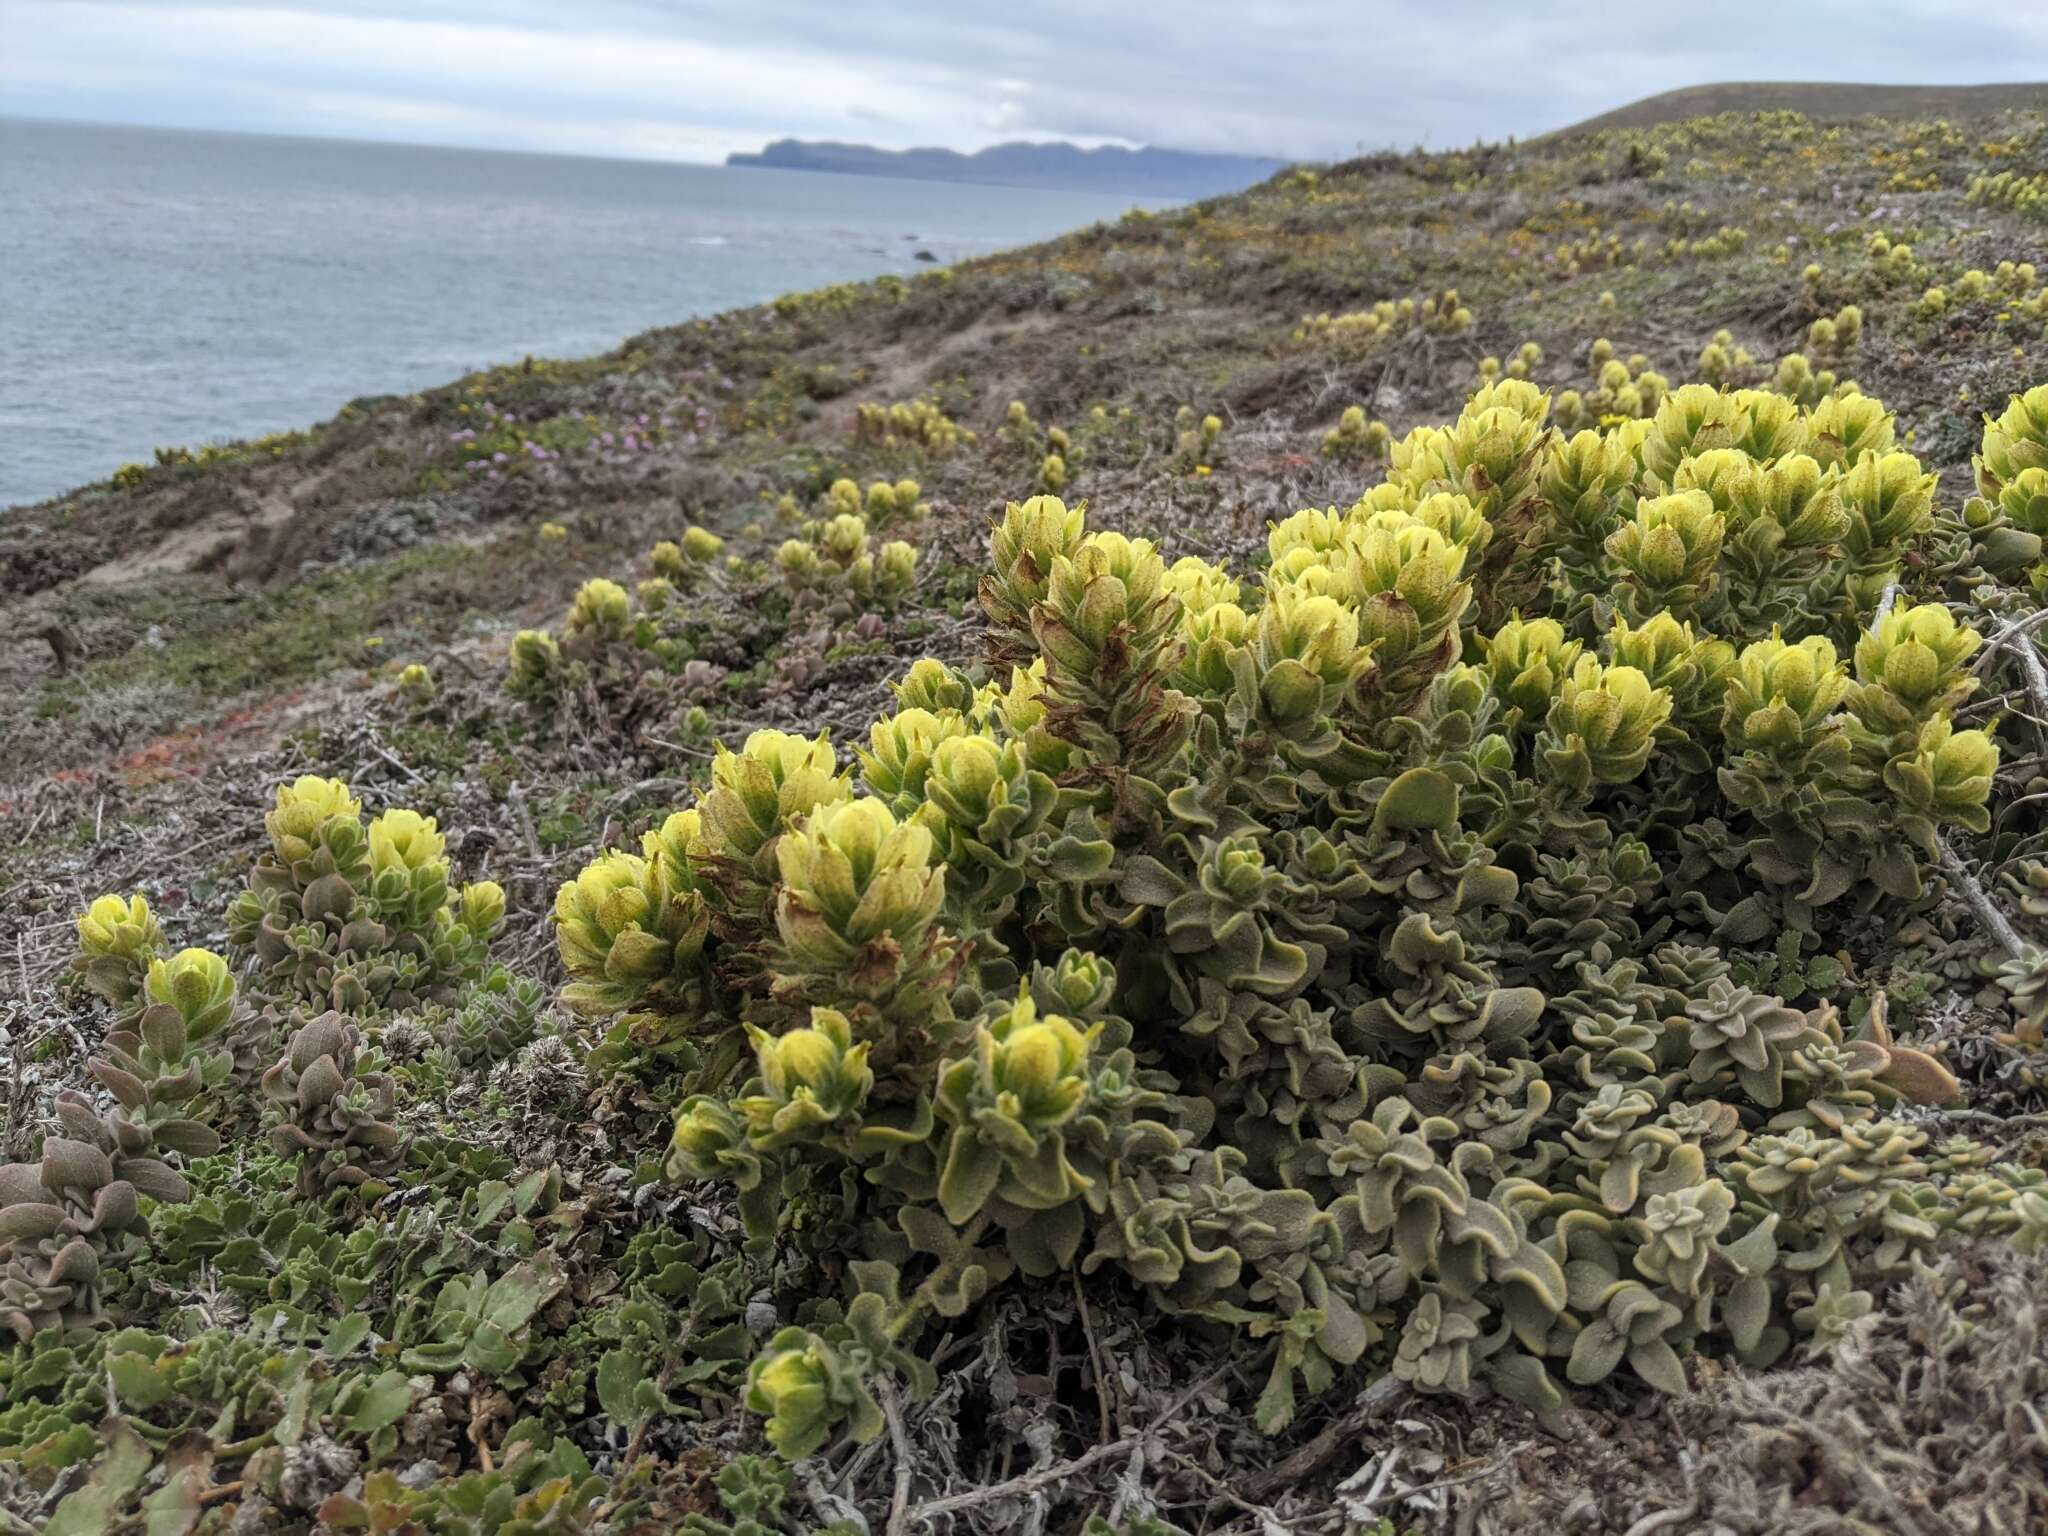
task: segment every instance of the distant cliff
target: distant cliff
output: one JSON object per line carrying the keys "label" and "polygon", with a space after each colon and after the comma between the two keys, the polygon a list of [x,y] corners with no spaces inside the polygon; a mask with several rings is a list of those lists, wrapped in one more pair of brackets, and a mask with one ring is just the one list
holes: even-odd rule
{"label": "distant cliff", "polygon": [[1272,158],[1200,153],[1150,147],[1134,150],[1112,147],[1085,149],[1066,143],[1005,143],[970,154],[935,148],[889,151],[863,145],[824,141],[778,140],[756,153],[731,153],[727,165],[789,169],[952,182],[1096,191],[1175,199],[1196,199],[1236,192],[1268,178],[1290,162]]}

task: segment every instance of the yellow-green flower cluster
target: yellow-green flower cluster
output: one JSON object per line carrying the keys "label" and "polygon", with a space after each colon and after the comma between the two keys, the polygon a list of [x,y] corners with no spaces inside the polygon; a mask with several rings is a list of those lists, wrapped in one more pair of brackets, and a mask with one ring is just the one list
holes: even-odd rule
{"label": "yellow-green flower cluster", "polygon": [[1682,617],[1695,614],[1713,587],[1727,523],[1712,497],[1702,490],[1689,489],[1637,501],[1634,517],[1608,538],[1605,549],[1620,579],[1619,602],[1631,618],[1640,619],[1663,610]]}
{"label": "yellow-green flower cluster", "polygon": [[1571,759],[1583,764],[1583,771],[1594,783],[1627,783],[1641,773],[1655,744],[1656,734],[1672,713],[1670,689],[1653,687],[1643,671],[1628,665],[1605,665],[1594,656],[1581,656],[1559,685],[1546,720],[1544,752],[1555,766]]}
{"label": "yellow-green flower cluster", "polygon": [[[1490,536],[1490,524],[1462,496],[1440,492],[1412,511],[1393,505],[1371,506],[1372,497],[1344,513],[1305,510],[1274,526],[1269,535],[1268,605],[1289,597],[1321,596],[1354,616],[1356,628],[1323,626],[1323,633],[1347,651],[1340,661],[1331,655],[1329,670],[1355,675],[1360,669],[1357,648],[1369,647],[1388,687],[1397,687],[1434,668],[1434,659],[1452,643],[1472,593],[1464,574],[1468,551]],[[1383,501],[1406,499],[1398,489]],[[1301,613],[1323,615],[1318,607]]]}
{"label": "yellow-green flower cluster", "polygon": [[[1931,822],[1951,823],[1981,834],[1989,829],[1990,817],[1986,806],[1999,761],[1999,751],[1986,731],[1975,729],[1956,731],[1947,717],[1938,715],[1924,727],[1912,752],[1895,757],[1885,767],[1883,780],[1905,810]],[[1932,836],[1924,834],[1917,841],[1931,854]]]}
{"label": "yellow-green flower cluster", "polygon": [[1090,1051],[1100,1026],[1084,1031],[1057,1014],[1041,1017],[1027,994],[1006,1013],[976,1031],[973,1052],[944,1066],[935,1096],[937,1115],[950,1128],[937,1189],[939,1205],[956,1225],[971,1221],[994,1195],[1027,1209],[1050,1209],[1064,1205],[1089,1186],[1065,1153],[1059,1133],[1080,1111],[1090,1092]]}
{"label": "yellow-green flower cluster", "polygon": [[559,644],[547,632],[527,629],[518,632],[510,645],[508,655],[507,688],[517,698],[536,700],[546,697],[560,673],[562,659]]}
{"label": "yellow-green flower cluster", "polygon": [[2048,173],[2030,174],[2014,170],[1976,175],[1967,188],[1967,200],[1972,203],[2001,204],[2023,214],[2048,220]]}
{"label": "yellow-green flower cluster", "polygon": [[737,754],[721,744],[715,749],[710,788],[699,803],[704,848],[710,857],[743,863],[755,860],[784,830],[819,807],[845,800],[851,793],[850,776],[837,770],[836,758],[826,732],[810,739],[772,729],[751,733]]}
{"label": "yellow-green flower cluster", "polygon": [[1345,408],[1336,427],[1326,433],[1320,449],[1324,456],[1353,462],[1369,458],[1385,457],[1391,445],[1391,434],[1384,421],[1368,420],[1363,406],[1353,405]]}
{"label": "yellow-green flower cluster", "polygon": [[1648,358],[1639,353],[1624,359],[1615,355],[1612,345],[1603,338],[1593,342],[1590,357],[1594,383],[1588,390],[1565,389],[1553,401],[1553,418],[1560,430],[1571,433],[1653,415],[1671,386],[1666,376],[1650,368]]}
{"label": "yellow-green flower cluster", "polygon": [[1860,306],[1848,304],[1841,307],[1833,317],[1825,316],[1813,320],[1808,330],[1808,346],[1816,353],[1828,359],[1841,359],[1853,353],[1860,342],[1863,315]]}
{"label": "yellow-green flower cluster", "polygon": [[362,807],[342,780],[304,774],[288,785],[279,785],[273,809],[266,815],[265,826],[278,860],[289,868],[313,858],[326,829],[335,822],[358,823]]}
{"label": "yellow-green flower cluster", "polygon": [[992,571],[981,579],[980,598],[993,623],[1010,633],[1013,650],[1020,641],[1028,647],[1033,609],[1047,596],[1056,562],[1075,553],[1086,533],[1083,509],[1071,508],[1055,496],[1040,496],[1008,504],[992,535]]}
{"label": "yellow-green flower cluster", "polygon": [[660,989],[678,990],[687,985],[705,943],[709,912],[695,891],[675,887],[667,863],[613,850],[599,857],[558,890],[553,912],[558,947],[572,982],[563,989],[563,1002],[576,1010],[604,1016],[638,1005]]}
{"label": "yellow-green flower cluster", "polygon": [[892,482],[877,480],[870,483],[864,493],[854,479],[842,478],[833,482],[825,494],[824,503],[827,520],[840,517],[861,517],[871,528],[883,528],[893,523],[924,519],[931,515],[931,504],[921,499],[922,491],[918,482],[907,478]]}
{"label": "yellow-green flower cluster", "polygon": [[[1390,481],[1406,485],[1420,497],[1434,490],[1460,493],[1487,518],[1504,519],[1520,511],[1533,494],[1551,438],[1547,423],[1551,408],[1550,397],[1525,379],[1509,378],[1482,387],[1468,401],[1456,422],[1440,437],[1436,451],[1404,462],[1398,454]],[[1484,547],[1483,539],[1472,547],[1475,554]],[[1443,469],[1438,473],[1434,461],[1440,457]]]}
{"label": "yellow-green flower cluster", "polygon": [[623,587],[607,578],[592,578],[579,589],[564,622],[564,633],[573,636],[589,633],[607,638],[622,638],[630,622],[631,599]]}
{"label": "yellow-green flower cluster", "polygon": [[899,816],[910,816],[922,802],[935,751],[948,740],[975,734],[966,714],[956,709],[930,710],[913,706],[876,721],[871,728],[868,749],[855,749],[866,785]]}
{"label": "yellow-green flower cluster", "polygon": [[880,799],[866,797],[821,804],[776,843],[776,861],[783,882],[776,904],[776,922],[784,947],[795,964],[808,971],[845,977],[858,987],[878,977],[893,980],[904,956],[919,956],[926,934],[944,898],[945,870],[936,863],[932,833],[918,821],[900,822]]}
{"label": "yellow-green flower cluster", "polygon": [[975,441],[975,433],[960,426],[933,400],[920,400],[887,404],[862,403],[856,410],[855,437],[889,451],[915,449],[934,454],[948,453],[961,444]]}
{"label": "yellow-green flower cluster", "polygon": [[1937,715],[1950,715],[1976,690],[1976,681],[1963,667],[1981,644],[1981,636],[1958,622],[1948,608],[1934,603],[1915,605],[1901,602],[1894,605],[1858,642],[1853,655],[1857,685],[1848,704],[1870,734],[1888,741],[1902,735],[1916,736]]}
{"label": "yellow-green flower cluster", "polygon": [[1732,748],[1765,752],[1784,761],[1797,762],[1814,749],[1830,730],[1835,710],[1849,692],[1852,685],[1832,643],[1821,635],[1794,642],[1775,634],[1742,649],[1730,674],[1722,724],[1723,735]]}
{"label": "yellow-green flower cluster", "polygon": [[137,893],[124,897],[109,894],[96,898],[77,922],[81,955],[90,959],[107,958],[145,962],[165,944],[162,930],[145,897]]}
{"label": "yellow-green flower cluster", "polygon": [[1174,459],[1175,467],[1184,473],[1207,475],[1219,460],[1219,444],[1224,425],[1221,417],[1213,413],[1206,414],[1197,419],[1192,407],[1182,406],[1176,414],[1177,433]]}
{"label": "yellow-green flower cluster", "polygon": [[764,1149],[811,1134],[860,1109],[875,1081],[867,1064],[870,1042],[853,1043],[850,1021],[835,1009],[815,1008],[809,1026],[776,1036],[751,1025],[748,1030],[759,1069],[759,1092],[739,1098],[734,1106],[746,1123],[750,1140]]}
{"label": "yellow-green flower cluster", "polygon": [[1462,302],[1456,289],[1445,289],[1421,299],[1382,300],[1365,310],[1332,314],[1326,311],[1304,317],[1294,331],[1294,340],[1318,344],[1339,351],[1354,352],[1367,349],[1381,339],[1417,329],[1432,333],[1450,335],[1469,330],[1473,321],[1472,311]]}
{"label": "yellow-green flower cluster", "polygon": [[[182,1023],[187,1043],[201,1043],[227,1025],[234,1004],[235,983],[225,958],[203,948],[189,947],[168,958],[158,956],[150,961],[145,991],[150,1003],[175,1009]],[[144,1031],[149,1030],[149,1014],[144,1015]]]}
{"label": "yellow-green flower cluster", "polygon": [[2043,383],[2011,399],[1998,417],[1987,416],[1980,451],[1973,460],[1979,492],[1986,497],[1996,497],[2029,469],[2048,469],[2048,385]]}
{"label": "yellow-green flower cluster", "polygon": [[1701,352],[1697,361],[1697,370],[1701,381],[1719,388],[1738,382],[1753,368],[1754,360],[1748,350],[1737,344],[1731,332],[1724,329],[1717,332]]}
{"label": "yellow-green flower cluster", "polygon": [[1523,621],[1518,616],[1504,624],[1483,644],[1484,662],[1494,694],[1526,718],[1539,718],[1546,713],[1563,680],[1572,674],[1584,645],[1578,640],[1568,639],[1562,623],[1549,617]]}
{"label": "yellow-green flower cluster", "polygon": [[918,550],[907,542],[893,539],[877,546],[870,539],[868,518],[857,512],[840,512],[821,523],[808,526],[803,537],[786,540],[776,552],[776,564],[793,592],[842,590],[866,608],[893,608],[915,587]]}

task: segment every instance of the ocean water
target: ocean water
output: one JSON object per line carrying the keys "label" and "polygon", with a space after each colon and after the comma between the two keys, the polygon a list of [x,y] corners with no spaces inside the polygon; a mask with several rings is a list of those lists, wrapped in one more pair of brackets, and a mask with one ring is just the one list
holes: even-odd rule
{"label": "ocean water", "polygon": [[0,506],[40,499],[103,477],[161,446],[191,446],[313,424],[358,395],[408,392],[525,355],[572,357],[605,351],[639,331],[829,283],[921,269],[919,249],[947,263],[1120,216],[1132,198],[834,175],[0,119]]}

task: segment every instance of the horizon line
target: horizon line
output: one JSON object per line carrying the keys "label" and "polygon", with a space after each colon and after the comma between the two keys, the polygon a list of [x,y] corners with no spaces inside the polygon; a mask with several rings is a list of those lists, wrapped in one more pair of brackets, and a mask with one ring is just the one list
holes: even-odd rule
{"label": "horizon line", "polygon": [[[761,155],[776,143],[826,144],[865,149],[892,155],[938,152],[970,157],[992,149],[1014,145],[1067,146],[1086,154],[1109,147],[1135,153],[1147,150],[1233,159],[1270,160],[1286,165],[1306,163],[1298,157],[1225,151],[1189,150],[1167,145],[1108,140],[1090,144],[1070,138],[1005,138],[971,149],[925,143],[898,149],[856,140],[804,138],[788,134],[761,140],[757,148],[729,151],[715,159],[700,159],[666,155],[531,148],[471,142],[376,136],[359,133],[326,133],[258,127],[201,126],[179,122],[145,121],[0,110],[0,124],[12,122],[47,126],[171,133],[490,154],[536,158],[729,169],[805,170],[810,168],[730,166],[729,154]],[[845,173],[813,171],[815,175]]]}

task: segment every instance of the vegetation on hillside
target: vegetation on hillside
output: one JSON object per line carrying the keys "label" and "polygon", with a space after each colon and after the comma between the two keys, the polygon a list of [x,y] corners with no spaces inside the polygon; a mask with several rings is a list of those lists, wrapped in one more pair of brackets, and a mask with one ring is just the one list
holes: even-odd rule
{"label": "vegetation on hillside", "polygon": [[1633,130],[1721,115],[1793,111],[1824,122],[1875,116],[1901,120],[1938,117],[1977,118],[2000,112],[2039,110],[2048,82],[1965,85],[1912,85],[1817,81],[1747,82],[1737,81],[1685,87],[1652,95],[1584,120],[1563,132]]}
{"label": "vegetation on hillside", "polygon": [[2048,172],[2040,115],[1824,125],[1776,111],[1437,156],[1379,156],[918,278],[836,288],[638,338],[607,359],[512,366],[247,449],[178,456],[11,518],[1,884],[18,978],[0,1023],[14,1071],[0,1161],[0,1531],[696,1532],[1640,1530],[1994,1532],[2048,1521],[2036,1428],[2012,1407],[2048,1392],[2040,1302],[2048,1272],[2048,660],[2048,236],[2025,189]]}

